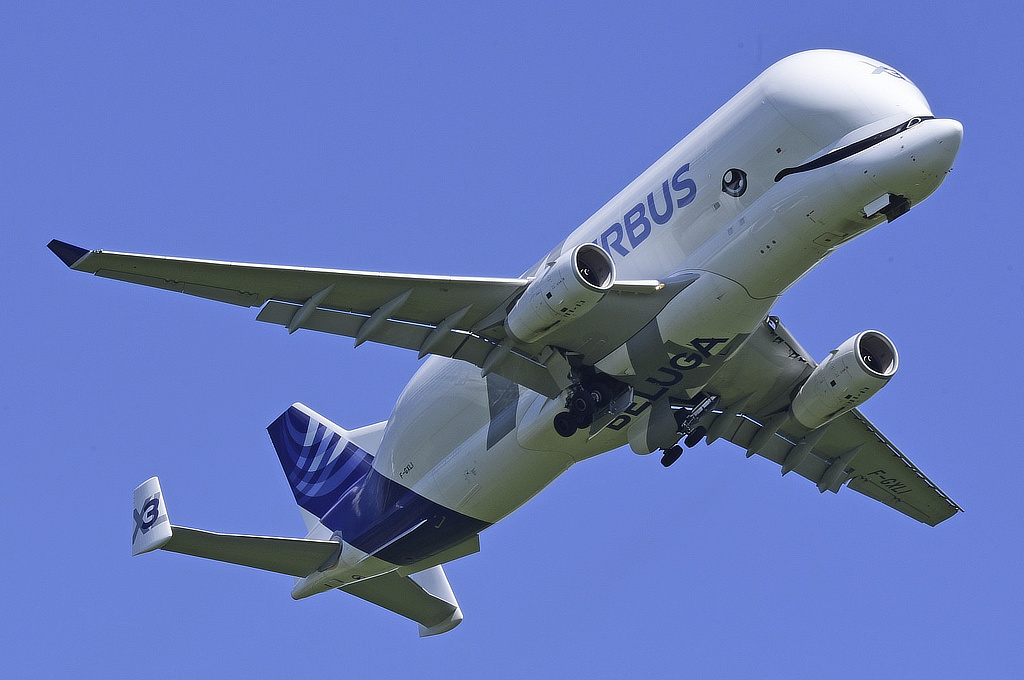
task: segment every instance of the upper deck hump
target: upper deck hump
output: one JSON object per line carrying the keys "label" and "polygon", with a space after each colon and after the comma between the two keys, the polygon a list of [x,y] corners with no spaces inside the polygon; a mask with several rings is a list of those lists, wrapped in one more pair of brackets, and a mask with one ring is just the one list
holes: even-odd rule
{"label": "upper deck hump", "polygon": [[925,97],[909,78],[890,66],[871,58],[852,53],[834,50],[813,50],[796,54],[777,62],[760,75],[749,87],[759,90],[765,99],[786,119],[820,147],[826,146],[853,131],[865,128],[866,134],[875,127],[882,129],[913,118],[933,115]]}

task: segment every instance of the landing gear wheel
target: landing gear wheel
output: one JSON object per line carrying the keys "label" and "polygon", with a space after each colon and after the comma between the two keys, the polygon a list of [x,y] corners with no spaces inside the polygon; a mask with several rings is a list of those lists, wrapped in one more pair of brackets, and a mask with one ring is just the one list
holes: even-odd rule
{"label": "landing gear wheel", "polygon": [[576,418],[567,412],[560,412],[553,418],[553,424],[556,431],[561,437],[571,437],[578,430]]}
{"label": "landing gear wheel", "polygon": [[685,437],[684,441],[685,447],[691,448],[701,441],[707,433],[707,429],[702,426],[698,426]]}
{"label": "landing gear wheel", "polygon": [[594,405],[595,409],[600,409],[608,405],[613,397],[612,388],[603,382],[599,382],[590,388],[589,392]]}
{"label": "landing gear wheel", "polygon": [[578,417],[583,417],[591,415],[594,411],[595,407],[594,400],[589,391],[582,389],[577,389],[570,398],[568,402],[569,411]]}
{"label": "landing gear wheel", "polygon": [[661,462],[662,465],[667,468],[677,461],[681,455],[683,451],[682,447],[675,445],[670,448],[665,450]]}

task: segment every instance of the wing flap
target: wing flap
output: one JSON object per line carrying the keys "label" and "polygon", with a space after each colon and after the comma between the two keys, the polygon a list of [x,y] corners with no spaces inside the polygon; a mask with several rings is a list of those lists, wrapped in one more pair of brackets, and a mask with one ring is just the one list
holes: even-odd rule
{"label": "wing flap", "polygon": [[[844,485],[919,521],[934,526],[962,510],[856,410],[848,413],[829,424],[820,441],[804,455],[794,462],[791,471],[819,485],[819,490],[837,492]],[[783,429],[772,436],[754,452],[751,447],[764,425],[746,416],[736,416],[736,423],[725,428],[721,437],[747,450],[748,456],[756,454],[782,466],[785,475],[788,457],[797,450],[802,435]],[[841,465],[843,469],[830,472],[833,465]],[[848,454],[853,454],[847,462],[842,458]]]}
{"label": "wing flap", "polygon": [[[551,398],[557,397],[561,390],[546,367],[512,349],[503,360],[494,366],[493,372]],[[431,343],[429,353],[458,359],[482,367],[498,344],[474,334],[453,329],[443,334],[441,338]],[[436,327],[385,319],[366,340],[413,350],[420,350]],[[355,338],[370,317],[346,312],[319,309],[312,312],[301,324],[301,328]],[[277,302],[268,302],[257,317],[257,321],[287,326],[301,309],[300,305]]]}
{"label": "wing flap", "polygon": [[[763,426],[747,416],[735,416],[731,425],[724,427],[721,437],[747,450],[749,456],[756,454],[783,466],[794,446],[790,441],[778,436],[772,437],[757,451],[751,453],[750,448],[757,434],[762,431]],[[815,456],[807,456],[798,461],[794,461],[794,465],[791,471],[815,483],[819,482],[828,466],[825,461]]]}

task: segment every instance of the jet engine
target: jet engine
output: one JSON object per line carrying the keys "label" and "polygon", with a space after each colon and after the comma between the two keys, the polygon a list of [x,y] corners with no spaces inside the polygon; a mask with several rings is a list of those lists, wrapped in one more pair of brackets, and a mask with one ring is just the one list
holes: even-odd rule
{"label": "jet engine", "polygon": [[878,331],[868,330],[851,337],[828,355],[824,361],[816,367],[792,400],[792,414],[799,423],[811,429],[816,429],[861,404],[885,386],[898,369],[898,356],[896,348],[890,339]]}
{"label": "jet engine", "polygon": [[509,312],[505,322],[507,332],[523,343],[533,343],[551,332],[561,324],[585,314],[597,304],[614,283],[615,271],[613,261],[606,251],[593,243],[584,243],[561,255],[533,280]]}

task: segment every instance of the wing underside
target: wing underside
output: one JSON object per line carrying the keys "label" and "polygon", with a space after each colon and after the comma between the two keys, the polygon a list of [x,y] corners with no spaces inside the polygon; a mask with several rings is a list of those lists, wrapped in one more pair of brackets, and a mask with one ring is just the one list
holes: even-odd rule
{"label": "wing underside", "polygon": [[[84,249],[54,239],[48,247],[72,269],[99,276],[247,307],[263,307],[256,320],[286,327],[289,332],[304,329],[353,337],[356,345],[369,341],[416,350],[420,355],[433,354],[464,360],[554,399],[567,385],[564,359],[555,356],[551,343],[592,363],[628,338],[631,324],[610,325],[592,320],[574,327],[573,335],[556,335],[544,343],[522,344],[506,334],[503,322],[509,310],[530,283],[531,279],[452,277],[292,267],[169,257]],[[604,313],[592,312],[594,319],[620,318],[625,313],[641,321],[652,319],[678,289],[691,281],[685,280],[667,286],[657,281],[617,282],[599,303]]]}
{"label": "wing underside", "polygon": [[[893,508],[919,521],[934,526],[962,510],[927,477],[856,408],[814,431],[809,431],[785,416],[793,388],[814,369],[815,363],[776,318],[768,318],[751,337],[741,352],[729,362],[710,387],[723,395],[722,406],[708,422],[709,440],[723,438],[747,450],[747,457],[757,455],[779,464],[783,475],[792,472],[815,483],[820,491],[836,493],[845,486]],[[738,403],[742,408],[729,408]]]}

